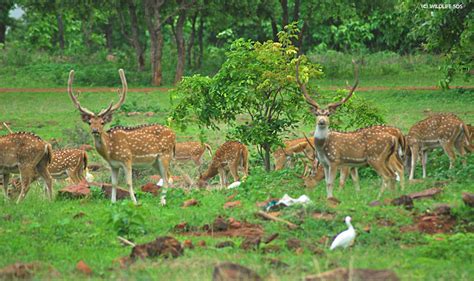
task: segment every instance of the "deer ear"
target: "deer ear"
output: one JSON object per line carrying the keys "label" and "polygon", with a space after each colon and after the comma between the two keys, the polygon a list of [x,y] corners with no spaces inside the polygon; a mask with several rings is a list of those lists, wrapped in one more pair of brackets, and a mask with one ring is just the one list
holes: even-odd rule
{"label": "deer ear", "polygon": [[102,116],[102,121],[103,119],[104,124],[108,123],[112,121],[112,114],[106,114]]}
{"label": "deer ear", "polygon": [[90,124],[91,115],[83,113],[82,112],[81,117],[82,121],[86,123]]}

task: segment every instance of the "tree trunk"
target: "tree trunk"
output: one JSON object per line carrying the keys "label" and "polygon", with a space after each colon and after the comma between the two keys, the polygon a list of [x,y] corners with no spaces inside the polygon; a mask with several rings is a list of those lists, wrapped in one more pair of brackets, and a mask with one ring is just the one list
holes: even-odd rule
{"label": "tree trunk", "polygon": [[262,147],[264,151],[264,163],[265,171],[269,172],[271,170],[270,155],[271,155],[270,150],[270,145],[268,143],[264,143],[263,145],[262,143]]}
{"label": "tree trunk", "polygon": [[162,25],[162,21],[160,12],[161,8],[164,3],[164,0],[159,1],[153,0],[147,0],[144,5],[145,11],[145,17],[151,41],[150,45],[151,53],[152,79],[152,85],[156,86],[160,86],[162,82],[162,58],[163,42]]}
{"label": "tree trunk", "polygon": [[4,23],[0,23],[0,44],[5,44],[5,39],[6,29],[6,25]]}
{"label": "tree trunk", "polygon": [[288,1],[286,0],[280,0],[280,2],[282,10],[282,28],[283,28],[287,25],[288,25],[289,18],[288,17]]}
{"label": "tree trunk", "polygon": [[59,46],[61,50],[64,50],[65,46],[64,35],[64,27],[62,15],[63,14],[59,13],[57,15],[58,34],[58,38]]}
{"label": "tree trunk", "polygon": [[178,58],[174,82],[176,84],[180,82],[184,74],[185,62],[186,60],[185,43],[183,31],[185,22],[186,20],[186,11],[187,10],[183,9],[179,12],[179,15],[176,27],[175,40],[176,38],[177,52]]}
{"label": "tree trunk", "polygon": [[195,12],[192,17],[191,24],[191,33],[189,39],[188,45],[186,50],[187,52],[187,57],[186,55],[188,67],[193,67],[192,62],[192,53],[194,45],[196,29],[196,21],[198,13],[196,12]]}
{"label": "tree trunk", "polygon": [[297,22],[299,21],[300,7],[300,0],[295,0],[295,3],[293,11],[293,21]]}
{"label": "tree trunk", "polygon": [[198,31],[198,39],[199,53],[197,57],[197,64],[196,62],[197,67],[201,67],[203,58],[203,38],[204,24],[203,17],[202,13],[201,13]]}
{"label": "tree trunk", "polygon": [[278,42],[278,27],[276,22],[273,16],[271,18],[271,25],[272,29],[273,39],[274,42]]}
{"label": "tree trunk", "polygon": [[128,6],[130,16],[131,30],[132,31],[131,38],[132,44],[135,50],[137,62],[137,65],[138,71],[143,71],[145,67],[145,61],[144,56],[145,48],[141,42],[140,43],[139,28],[136,7],[133,1],[129,1]]}
{"label": "tree trunk", "polygon": [[107,22],[104,28],[104,33],[106,41],[106,46],[108,50],[108,52],[110,55],[113,51],[113,43],[112,39],[113,31],[112,25],[113,26],[110,22],[111,19],[109,19],[109,22]]}

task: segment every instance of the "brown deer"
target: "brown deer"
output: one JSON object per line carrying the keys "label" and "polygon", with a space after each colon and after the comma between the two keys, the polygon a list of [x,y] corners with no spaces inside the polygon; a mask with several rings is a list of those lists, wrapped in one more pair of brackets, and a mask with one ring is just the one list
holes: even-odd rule
{"label": "brown deer", "polygon": [[210,156],[212,157],[212,150],[209,144],[193,141],[186,142],[177,142],[176,144],[175,161],[188,161],[192,160],[199,168],[202,164],[202,158],[205,151],[207,150]]}
{"label": "brown deer", "polygon": [[247,147],[239,142],[235,141],[227,141],[218,148],[215,153],[211,163],[207,171],[200,176],[198,180],[198,186],[203,187],[208,184],[208,180],[219,174],[221,187],[224,187],[227,183],[226,171],[229,170],[235,182],[241,180],[238,173],[239,167],[243,168],[244,177],[248,175],[248,151]]}
{"label": "brown deer", "polygon": [[21,177],[21,189],[20,194],[16,202],[18,203],[22,201],[28,192],[30,183],[35,180],[35,175],[38,174],[44,179],[47,187],[45,190],[46,194],[51,201],[52,197],[52,179],[48,170],[48,166],[52,158],[52,148],[50,144],[44,141],[39,137],[31,133],[25,132],[19,132],[6,135],[0,137],[0,172],[3,176],[3,187],[6,200],[9,198],[7,190],[10,176],[10,173],[15,173],[19,172]]}
{"label": "brown deer", "polygon": [[126,180],[131,198],[135,204],[137,202],[133,191],[132,176],[132,166],[139,165],[146,165],[151,166],[156,169],[164,180],[164,187],[162,192],[161,201],[162,205],[166,204],[166,192],[169,184],[167,178],[168,174],[169,164],[174,155],[176,134],[169,128],[165,126],[155,124],[132,127],[126,127],[118,126],[105,131],[103,126],[112,120],[112,115],[125,101],[127,90],[127,84],[124,72],[121,68],[119,73],[122,84],[122,90],[119,90],[120,98],[116,104],[111,103],[110,106],[96,114],[81,105],[73,92],[72,86],[74,76],[74,72],[72,69],[69,75],[68,86],[68,93],[75,107],[80,111],[83,122],[88,123],[92,134],[97,152],[107,161],[111,168],[112,190],[112,194],[111,198],[112,202],[116,202],[116,189],[118,182],[119,169],[124,169]]}
{"label": "brown deer", "polygon": [[299,60],[296,66],[296,80],[304,96],[306,101],[311,107],[312,112],[316,117],[316,126],[314,136],[314,145],[319,163],[323,165],[326,182],[327,198],[333,197],[333,183],[339,167],[355,167],[369,165],[375,169],[378,174],[383,178],[382,187],[378,197],[383,193],[384,189],[387,184],[392,184],[395,174],[389,166],[391,159],[395,157],[398,150],[398,143],[395,137],[386,133],[374,131],[361,132],[359,131],[343,133],[329,130],[329,117],[336,109],[347,101],[353,94],[358,84],[358,68],[353,60],[354,68],[355,81],[347,96],[340,101],[330,104],[324,109],[310,97],[305,83],[301,82],[299,78]]}
{"label": "brown deer", "polygon": [[410,168],[410,173],[409,180],[413,179],[418,156],[421,154],[421,159],[423,171],[423,178],[426,178],[426,165],[428,152],[436,148],[441,147],[449,157],[450,164],[449,169],[453,169],[456,158],[455,148],[463,157],[465,154],[465,149],[470,147],[469,138],[470,136],[469,129],[463,121],[455,115],[450,113],[441,113],[432,115],[418,122],[410,128],[407,138],[407,142],[409,149],[409,156],[406,161]]}
{"label": "brown deer", "polygon": [[58,179],[69,177],[73,183],[77,184],[84,179],[87,169],[88,158],[87,154],[84,150],[80,149],[60,149],[58,150],[53,150],[53,154],[52,161],[48,167],[49,172],[53,178]]}
{"label": "brown deer", "polygon": [[[284,147],[279,148],[273,152],[273,156],[275,161],[275,171],[283,169],[287,162],[292,160],[290,158],[296,154],[302,153],[305,155],[304,166],[304,170],[303,175],[306,175],[310,167],[314,160],[314,154],[313,150],[311,146],[311,142],[313,142],[313,138],[300,138],[296,139],[290,140],[284,142]],[[306,163],[309,162],[310,164]]]}

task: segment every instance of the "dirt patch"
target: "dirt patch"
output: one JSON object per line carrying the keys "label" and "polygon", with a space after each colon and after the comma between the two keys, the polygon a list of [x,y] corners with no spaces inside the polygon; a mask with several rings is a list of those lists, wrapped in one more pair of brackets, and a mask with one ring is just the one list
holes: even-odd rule
{"label": "dirt patch", "polygon": [[414,219],[414,224],[400,227],[400,232],[412,232],[417,231],[428,234],[451,233],[453,229],[456,224],[456,219],[449,215],[427,214],[418,217]]}
{"label": "dirt patch", "polygon": [[253,224],[243,221],[238,221],[232,218],[226,219],[221,217],[217,217],[212,225],[207,224],[200,227],[190,226],[185,222],[179,224],[174,227],[174,231],[186,236],[201,236],[224,237],[243,237],[262,238],[264,234],[264,229],[259,225]]}
{"label": "dirt patch", "polygon": [[236,280],[259,281],[263,280],[258,274],[248,268],[242,266],[237,264],[228,262],[224,262],[215,266],[212,277],[212,281],[229,281]]}
{"label": "dirt patch", "polygon": [[172,237],[166,236],[162,237],[158,237],[153,241],[148,243],[137,245],[132,249],[130,256],[133,260],[140,259],[150,258],[162,256],[163,257],[171,257],[175,258],[183,254],[184,250],[178,240]]}
{"label": "dirt patch", "polygon": [[396,281],[400,280],[394,272],[390,270],[383,270],[361,269],[354,269],[340,268],[336,268],[336,269],[315,275],[305,277],[304,281],[324,281],[335,280],[339,281],[346,280],[377,280]]}

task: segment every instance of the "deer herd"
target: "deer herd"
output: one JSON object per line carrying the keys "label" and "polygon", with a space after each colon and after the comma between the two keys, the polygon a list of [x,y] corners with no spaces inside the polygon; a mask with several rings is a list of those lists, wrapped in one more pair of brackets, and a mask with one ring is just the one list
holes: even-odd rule
{"label": "deer herd", "polygon": [[[299,60],[296,64],[295,80],[303,96],[315,118],[315,128],[313,137],[304,137],[286,141],[283,147],[274,150],[275,170],[281,170],[297,154],[303,154],[305,170],[302,174],[325,179],[327,198],[332,197],[335,178],[340,170],[340,186],[344,185],[347,175],[351,175],[355,188],[359,190],[358,167],[369,166],[375,170],[382,180],[379,198],[386,187],[392,188],[398,180],[403,191],[406,171],[411,181],[414,177],[417,160],[421,158],[423,179],[426,177],[426,166],[429,152],[436,148],[442,148],[449,158],[450,163],[449,168],[453,168],[457,153],[463,156],[474,151],[474,128],[466,124],[454,114],[448,113],[434,114],[416,123],[405,136],[398,128],[380,125],[363,128],[350,132],[339,132],[330,129],[330,115],[351,98],[359,83],[358,67],[353,61],[355,81],[348,94],[341,100],[322,107],[311,97],[306,84],[299,77]],[[135,204],[137,202],[133,188],[132,169],[137,166],[148,166],[157,171],[163,180],[161,204],[166,205],[166,193],[170,183],[170,165],[172,161],[192,161],[200,171],[206,149],[212,156],[212,149],[208,144],[197,142],[176,142],[176,134],[168,127],[157,124],[148,124],[131,127],[116,126],[106,130],[105,125],[111,122],[113,115],[125,101],[128,87],[124,72],[121,68],[119,72],[122,87],[118,92],[120,96],[119,101],[96,113],[82,106],[73,90],[74,71],[70,70],[67,88],[68,94],[73,104],[80,114],[81,120],[89,125],[96,151],[110,166],[112,187],[111,200],[115,202],[119,176],[119,169],[123,170],[131,199]],[[3,184],[5,198],[9,200],[8,187],[11,173],[20,173],[21,189],[16,202],[21,202],[27,194],[31,182],[40,177],[44,180],[46,186],[45,191],[48,198],[52,198],[52,179],[69,177],[74,184],[84,180],[87,169],[88,158],[86,152],[80,149],[53,150],[51,145],[31,132],[11,132],[0,137],[0,173]],[[227,172],[229,171],[235,182],[241,180],[239,169],[246,178],[248,174],[249,152],[245,145],[236,141],[228,141],[217,148],[207,169],[197,180],[197,186],[202,187],[207,186],[210,179],[219,174],[221,187],[228,185]]]}

